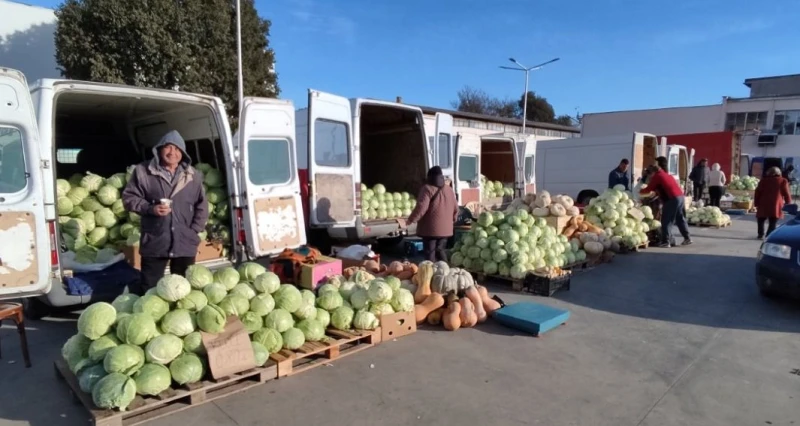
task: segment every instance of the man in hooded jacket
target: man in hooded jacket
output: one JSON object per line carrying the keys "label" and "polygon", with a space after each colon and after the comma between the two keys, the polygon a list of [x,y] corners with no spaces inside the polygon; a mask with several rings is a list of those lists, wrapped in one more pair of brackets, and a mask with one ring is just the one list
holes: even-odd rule
{"label": "man in hooded jacket", "polygon": [[203,173],[191,166],[191,157],[187,154],[185,141],[177,131],[169,131],[153,149],[154,158],[136,165],[131,177],[122,193],[122,200],[127,211],[141,215],[141,235],[139,251],[141,258],[142,287],[137,293],[142,293],[151,288],[164,276],[165,269],[168,264],[172,274],[185,275],[187,268],[194,263],[200,241],[199,233],[204,230],[208,217],[208,206],[203,185]]}

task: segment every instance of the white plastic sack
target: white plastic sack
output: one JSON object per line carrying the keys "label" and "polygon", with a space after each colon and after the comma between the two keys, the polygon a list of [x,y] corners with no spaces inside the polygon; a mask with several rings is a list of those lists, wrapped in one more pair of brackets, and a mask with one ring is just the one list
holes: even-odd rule
{"label": "white plastic sack", "polygon": [[113,257],[106,263],[101,263],[85,264],[75,261],[75,252],[69,251],[65,253],[61,253],[60,258],[63,269],[71,270],[75,272],[92,272],[101,271],[114,264],[124,259],[124,253],[119,253]]}
{"label": "white plastic sack", "polygon": [[368,257],[373,257],[376,255],[371,250],[370,246],[358,245],[353,245],[341,250],[337,253],[337,257],[342,259],[361,260]]}

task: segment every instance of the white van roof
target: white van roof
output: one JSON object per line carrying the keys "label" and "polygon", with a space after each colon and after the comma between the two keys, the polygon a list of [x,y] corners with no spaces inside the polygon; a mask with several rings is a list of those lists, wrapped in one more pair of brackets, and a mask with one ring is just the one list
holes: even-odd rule
{"label": "white van roof", "polygon": [[88,81],[65,79],[41,79],[29,84],[30,91],[34,92],[40,89],[54,88],[59,85],[75,85],[85,87],[103,89],[123,89],[130,91],[140,92],[144,95],[157,95],[160,97],[167,95],[171,97],[185,98],[187,101],[192,98],[196,101],[198,98],[209,101],[222,101],[219,97],[210,95],[187,92],[165,89],[135,86],[112,83],[92,82]]}

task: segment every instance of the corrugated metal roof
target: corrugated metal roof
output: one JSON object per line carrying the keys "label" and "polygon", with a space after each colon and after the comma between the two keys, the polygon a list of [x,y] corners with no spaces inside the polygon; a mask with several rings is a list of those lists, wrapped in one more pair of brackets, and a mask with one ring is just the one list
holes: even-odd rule
{"label": "corrugated metal roof", "polygon": [[[496,123],[506,124],[522,126],[522,119],[507,118],[475,113],[458,111],[433,107],[417,105],[425,113],[433,114],[437,113],[444,113],[452,115],[455,118],[461,118],[478,120]],[[580,133],[580,129],[576,127],[560,125],[558,124],[532,121],[528,120],[525,127],[532,128],[536,128],[562,131],[576,133]]]}

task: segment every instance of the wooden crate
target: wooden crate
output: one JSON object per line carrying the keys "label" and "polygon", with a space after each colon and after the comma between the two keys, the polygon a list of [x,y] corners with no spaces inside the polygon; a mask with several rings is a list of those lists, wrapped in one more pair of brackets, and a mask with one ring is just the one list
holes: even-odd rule
{"label": "wooden crate", "polygon": [[491,275],[480,272],[469,271],[473,276],[477,283],[484,285],[485,282],[489,281],[507,283],[511,285],[512,290],[522,292],[525,288],[525,279],[518,279],[496,275]]}
{"label": "wooden crate", "polygon": [[264,367],[259,367],[216,380],[206,380],[174,389],[169,389],[154,397],[137,395],[124,412],[114,410],[97,408],[94,404],[91,395],[81,391],[77,378],[62,359],[54,362],[57,377],[64,381],[72,394],[89,412],[92,424],[98,426],[126,426],[143,424],[201,404],[235,394],[278,378],[278,367],[276,362],[269,359]]}
{"label": "wooden crate", "polygon": [[334,329],[326,330],[326,340],[318,342],[306,342],[302,347],[295,351],[284,349],[274,354],[270,355],[270,359],[277,364],[277,377],[285,377],[303,372],[322,365],[333,360],[354,354],[363,350],[371,348],[380,343],[382,334],[380,327],[375,330],[358,330],[342,331]]}

